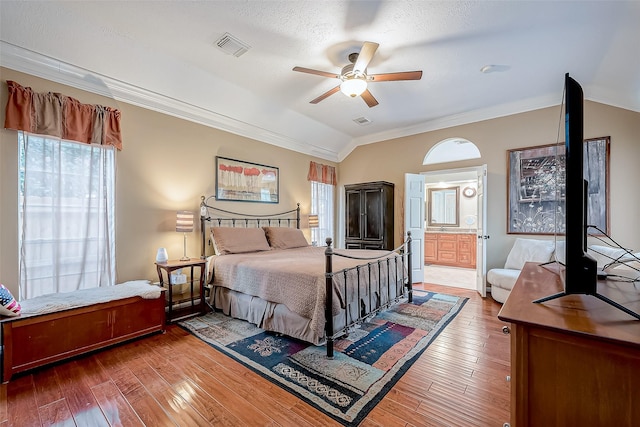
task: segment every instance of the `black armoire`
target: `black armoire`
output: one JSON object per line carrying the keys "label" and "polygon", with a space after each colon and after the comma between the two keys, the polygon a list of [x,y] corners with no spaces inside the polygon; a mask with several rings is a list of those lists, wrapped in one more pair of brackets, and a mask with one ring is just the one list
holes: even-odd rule
{"label": "black armoire", "polygon": [[345,185],[346,236],[345,243],[347,249],[379,249],[392,250],[394,242],[394,184],[380,181],[359,184]]}

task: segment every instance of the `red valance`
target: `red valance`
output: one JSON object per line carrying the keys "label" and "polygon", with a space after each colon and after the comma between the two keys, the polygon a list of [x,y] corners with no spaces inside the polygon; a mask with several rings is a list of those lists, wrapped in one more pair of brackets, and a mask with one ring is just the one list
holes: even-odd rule
{"label": "red valance", "polygon": [[97,105],[84,104],[73,98],[57,93],[37,93],[28,87],[24,87],[13,81],[7,81],[9,97],[7,103],[5,122],[5,129],[20,130],[36,134],[59,137],[57,138],[91,144],[112,145],[121,151],[122,147],[120,124],[120,111],[114,108]]}
{"label": "red valance", "polygon": [[327,165],[316,163],[311,160],[308,175],[308,181],[320,182],[325,184],[336,185],[337,181],[335,167]]}

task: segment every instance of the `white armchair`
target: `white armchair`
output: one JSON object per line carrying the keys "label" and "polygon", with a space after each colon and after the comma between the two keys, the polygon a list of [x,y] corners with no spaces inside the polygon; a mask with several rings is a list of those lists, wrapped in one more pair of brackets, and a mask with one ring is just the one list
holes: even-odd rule
{"label": "white armchair", "polygon": [[[556,260],[564,265],[565,259],[565,241],[558,241],[554,247],[554,240],[542,240],[517,238],[507,258],[504,268],[488,270],[486,279],[491,288],[491,294],[494,300],[504,304],[526,262],[544,263]],[[630,279],[640,280],[640,252],[634,254],[629,250],[608,246],[590,245],[587,252],[596,259],[598,269],[603,270],[608,274]]]}
{"label": "white armchair", "polygon": [[[517,238],[507,258],[504,268],[492,269],[488,271],[486,279],[491,288],[491,295],[493,299],[501,303],[505,302],[526,262],[544,263],[554,260],[553,256],[555,248],[553,240],[544,240]],[[564,257],[564,247],[558,249],[558,255]],[[563,241],[557,245],[565,245]],[[563,262],[560,258],[558,261]]]}
{"label": "white armchair", "polygon": [[598,269],[602,270],[609,275],[621,277],[634,280],[640,280],[640,252],[634,253],[630,250],[611,246],[591,245],[588,249],[588,253],[596,259]]}

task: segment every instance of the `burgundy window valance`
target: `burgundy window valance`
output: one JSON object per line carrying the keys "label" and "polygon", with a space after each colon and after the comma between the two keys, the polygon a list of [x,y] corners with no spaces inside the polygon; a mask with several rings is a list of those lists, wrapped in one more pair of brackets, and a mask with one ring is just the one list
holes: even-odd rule
{"label": "burgundy window valance", "polygon": [[335,167],[327,165],[316,163],[311,160],[308,175],[308,181],[320,182],[326,184],[335,186],[337,183],[336,172]]}
{"label": "burgundy window valance", "polygon": [[97,105],[84,104],[76,99],[57,93],[37,93],[28,87],[24,87],[13,81],[7,81],[9,97],[7,103],[5,122],[5,129],[20,130],[36,134],[58,137],[62,139],[92,144],[111,145],[121,150],[122,146],[120,122],[121,113],[118,109]]}

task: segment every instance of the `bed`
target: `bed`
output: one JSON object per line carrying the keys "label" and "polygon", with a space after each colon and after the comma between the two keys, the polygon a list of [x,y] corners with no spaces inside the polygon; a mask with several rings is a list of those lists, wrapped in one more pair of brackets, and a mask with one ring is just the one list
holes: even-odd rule
{"label": "bed", "polygon": [[[208,303],[212,308],[232,317],[246,320],[266,330],[287,335],[317,345],[326,344],[328,358],[332,358],[334,340],[347,334],[365,320],[399,302],[412,299],[410,252],[410,234],[404,244],[393,251],[344,249],[334,249],[332,239],[327,239],[325,247],[310,246],[300,228],[300,207],[284,212],[262,215],[237,213],[214,207],[202,196],[201,209],[202,257],[207,259],[207,271]],[[207,249],[212,246],[214,255],[207,256]]]}

